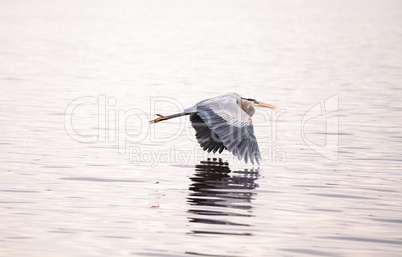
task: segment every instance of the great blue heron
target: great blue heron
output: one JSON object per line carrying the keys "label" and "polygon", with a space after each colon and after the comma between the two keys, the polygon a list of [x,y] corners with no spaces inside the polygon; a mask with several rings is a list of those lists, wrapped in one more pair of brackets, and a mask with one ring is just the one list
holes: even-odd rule
{"label": "great blue heron", "polygon": [[219,153],[226,149],[241,160],[243,159],[247,163],[249,159],[254,165],[254,159],[258,164],[261,157],[259,150],[258,144],[255,137],[251,118],[255,111],[253,106],[258,106],[272,108],[276,108],[275,106],[260,102],[254,99],[244,98],[235,93],[230,93],[225,95],[219,96],[201,101],[194,106],[186,109],[181,113],[165,116],[157,114],[159,117],[149,122],[154,123],[186,115],[190,115],[192,125],[196,131],[196,137],[198,142],[204,151],[216,153],[219,149]]}

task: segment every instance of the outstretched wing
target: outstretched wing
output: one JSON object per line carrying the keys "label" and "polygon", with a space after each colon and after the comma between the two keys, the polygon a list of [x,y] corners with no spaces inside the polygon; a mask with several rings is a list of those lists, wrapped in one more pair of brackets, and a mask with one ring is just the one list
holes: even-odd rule
{"label": "outstretched wing", "polygon": [[[197,109],[196,115],[197,114],[207,126],[209,130],[209,135],[205,136],[206,132],[202,132],[201,129],[196,130],[200,135],[204,135],[207,140],[208,145],[204,145],[208,150],[212,148],[213,151],[218,145],[220,141],[226,149],[241,160],[244,159],[246,163],[250,160],[254,165],[254,159],[258,164],[261,157],[257,141],[254,135],[253,126],[249,119],[251,117],[241,109],[237,103],[237,94],[230,94],[209,101],[201,102],[196,105]],[[220,146],[216,149],[221,149]],[[213,137],[215,133],[216,138]]]}

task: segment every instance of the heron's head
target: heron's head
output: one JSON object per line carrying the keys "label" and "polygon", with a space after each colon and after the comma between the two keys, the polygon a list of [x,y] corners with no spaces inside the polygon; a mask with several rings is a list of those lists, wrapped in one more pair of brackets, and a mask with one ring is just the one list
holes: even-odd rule
{"label": "heron's head", "polygon": [[255,106],[265,107],[269,108],[276,109],[276,107],[272,105],[257,101],[257,100],[250,98],[243,98],[242,96],[242,99],[247,101],[250,105]]}

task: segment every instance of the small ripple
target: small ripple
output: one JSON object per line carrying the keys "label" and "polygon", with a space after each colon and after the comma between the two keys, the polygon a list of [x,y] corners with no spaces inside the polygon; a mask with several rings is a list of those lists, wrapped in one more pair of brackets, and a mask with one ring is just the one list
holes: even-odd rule
{"label": "small ripple", "polygon": [[38,214],[31,213],[27,213],[21,212],[19,213],[17,212],[12,214],[19,215],[33,215],[33,216]]}
{"label": "small ripple", "polygon": [[86,166],[99,167],[107,167],[112,165],[110,164],[86,164]]}
{"label": "small ripple", "polygon": [[19,193],[38,193],[38,191],[22,190],[0,190],[0,191],[4,192]]}
{"label": "small ripple", "polygon": [[15,204],[19,203],[18,204],[22,203],[24,204],[31,203],[35,203],[33,202],[19,201],[0,201],[0,204]]}
{"label": "small ripple", "polygon": [[396,219],[383,219],[375,218],[371,218],[370,220],[382,222],[393,223],[401,223],[402,225],[402,220]]}
{"label": "small ripple", "polygon": [[189,222],[203,223],[206,224],[224,225],[244,226],[250,226],[249,224],[245,224],[232,222],[219,220],[212,219],[198,218],[189,218]]}
{"label": "small ripple", "polygon": [[185,252],[185,254],[192,255],[200,256],[213,257],[236,257],[231,255],[225,255],[227,254],[223,255],[207,254],[200,253],[194,252]]}
{"label": "small ripple", "polygon": [[332,186],[329,185],[321,185],[323,186],[315,185],[292,185],[295,187],[300,187],[315,188],[327,188]]}
{"label": "small ripple", "polygon": [[24,81],[25,79],[18,78],[12,77],[3,77],[0,79],[4,80],[15,81]]}
{"label": "small ripple", "polygon": [[70,168],[72,168],[72,166],[64,165],[46,165],[48,166],[43,166],[43,168],[59,169]]}
{"label": "small ripple", "polygon": [[49,115],[52,115],[63,116],[66,114],[61,112],[60,113],[54,112],[56,113],[49,113]]}
{"label": "small ripple", "polygon": [[355,134],[347,133],[335,133],[319,132],[315,132],[317,133],[313,133],[316,134],[328,135],[332,135],[347,136],[352,136]]}
{"label": "small ripple", "polygon": [[250,233],[243,233],[229,232],[225,232],[209,231],[203,231],[197,230],[193,230],[188,234],[205,234],[222,235],[227,235],[244,236],[251,236],[254,234]]}
{"label": "small ripple", "polygon": [[327,237],[319,237],[317,238],[324,239],[332,239],[350,241],[369,242],[373,243],[377,243],[394,244],[401,245],[402,243],[402,241],[392,240],[375,239],[369,238],[351,237],[339,237],[329,236]]}
{"label": "small ripple", "polygon": [[31,239],[34,237],[24,237],[20,236],[22,237],[5,237],[8,239]]}
{"label": "small ripple", "polygon": [[68,234],[72,234],[75,232],[65,231],[47,231],[50,233],[57,233]]}
{"label": "small ripple", "polygon": [[331,212],[344,212],[340,210],[325,209],[311,208],[313,209],[309,209],[309,210],[316,211]]}
{"label": "small ripple", "polygon": [[231,212],[225,211],[226,212],[218,211],[200,210],[191,209],[187,212],[200,215],[213,216],[232,216],[249,217],[254,217],[254,215],[247,214],[243,214]]}
{"label": "small ripple", "polygon": [[64,180],[81,181],[99,182],[128,182],[132,183],[143,182],[145,181],[133,180],[127,180],[113,179],[95,178],[82,177],[78,177],[76,178],[60,178],[58,179]]}
{"label": "small ripple", "polygon": [[305,254],[311,255],[326,256],[337,256],[339,255],[323,251],[315,250],[306,249],[288,248],[284,248],[279,250],[290,252]]}
{"label": "small ripple", "polygon": [[400,191],[389,189],[384,189],[370,188],[366,188],[360,187],[362,188],[358,188],[356,189],[368,190],[372,191],[385,192],[398,192]]}
{"label": "small ripple", "polygon": [[344,198],[355,199],[367,199],[374,200],[378,198],[365,197],[361,196],[356,196],[340,194],[326,194],[314,193],[310,193],[310,195],[314,195],[328,197]]}
{"label": "small ripple", "polygon": [[100,236],[103,238],[107,238],[122,239],[132,239],[132,237],[120,236]]}

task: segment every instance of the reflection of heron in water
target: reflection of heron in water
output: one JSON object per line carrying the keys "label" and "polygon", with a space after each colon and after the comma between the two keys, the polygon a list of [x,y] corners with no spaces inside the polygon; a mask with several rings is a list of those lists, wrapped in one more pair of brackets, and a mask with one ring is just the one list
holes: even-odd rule
{"label": "reflection of heron in water", "polygon": [[[196,165],[196,173],[190,178],[193,183],[189,186],[191,191],[188,197],[188,202],[191,206],[189,212],[198,216],[188,218],[192,222],[217,225],[246,226],[250,226],[244,222],[244,217],[252,217],[251,210],[252,209],[251,202],[254,198],[256,194],[251,191],[258,186],[254,181],[258,179],[259,174],[259,170],[247,169],[240,171],[233,171],[232,175],[227,162],[222,162],[221,158],[218,161],[214,158],[213,160],[203,161],[198,165]],[[251,235],[251,233],[237,232],[225,232],[222,227],[212,227],[206,231],[197,230],[191,232],[197,234],[219,234],[242,235]],[[222,219],[218,217],[227,217]]]}

